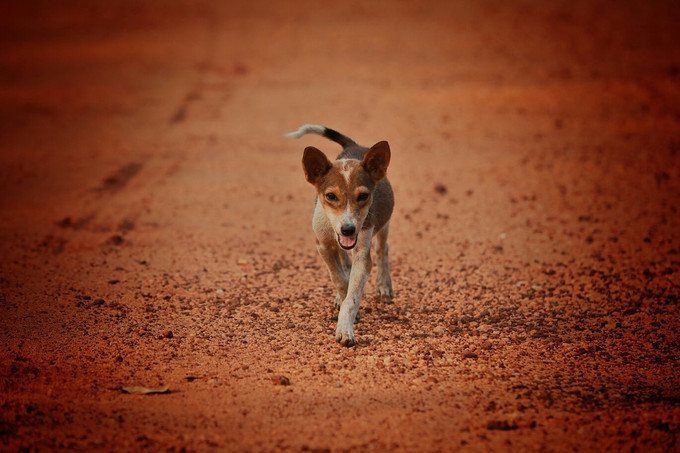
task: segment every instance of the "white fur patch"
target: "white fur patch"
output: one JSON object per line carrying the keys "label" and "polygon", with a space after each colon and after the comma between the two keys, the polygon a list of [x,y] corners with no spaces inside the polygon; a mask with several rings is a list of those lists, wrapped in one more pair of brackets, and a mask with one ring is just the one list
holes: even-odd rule
{"label": "white fur patch", "polygon": [[340,233],[343,225],[351,225],[358,229],[358,220],[352,211],[350,203],[347,204],[343,213],[336,217],[336,224],[335,226],[336,232]]}
{"label": "white fur patch", "polygon": [[321,135],[325,133],[326,129],[325,127],[317,124],[304,124],[296,131],[285,134],[284,133],[284,137],[291,138],[299,138],[309,133],[313,133]]}
{"label": "white fur patch", "polygon": [[343,176],[348,184],[349,184],[350,177],[352,169],[350,165],[349,164],[349,160],[345,159],[341,159],[341,162],[343,162],[342,170],[340,171]]}

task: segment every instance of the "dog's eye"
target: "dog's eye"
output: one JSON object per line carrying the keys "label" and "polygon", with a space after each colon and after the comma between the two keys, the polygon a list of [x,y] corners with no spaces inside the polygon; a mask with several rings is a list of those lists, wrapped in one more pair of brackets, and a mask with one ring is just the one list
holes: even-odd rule
{"label": "dog's eye", "polygon": [[330,192],[325,195],[325,196],[328,201],[337,201],[338,199],[336,195],[334,193]]}
{"label": "dog's eye", "polygon": [[360,202],[362,202],[368,200],[369,196],[369,194],[364,192],[365,193],[360,193],[357,197],[357,201]]}

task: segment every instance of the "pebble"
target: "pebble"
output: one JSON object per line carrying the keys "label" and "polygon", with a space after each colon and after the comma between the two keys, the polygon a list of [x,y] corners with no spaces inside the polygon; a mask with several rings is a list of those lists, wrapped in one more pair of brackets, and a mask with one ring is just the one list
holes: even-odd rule
{"label": "pebble", "polygon": [[440,326],[436,326],[433,330],[434,333],[440,335],[442,335],[446,333],[446,329],[444,327]]}
{"label": "pebble", "polygon": [[270,379],[274,385],[277,385],[286,386],[290,385],[290,381],[289,378],[283,375],[271,375]]}
{"label": "pebble", "polygon": [[512,423],[512,424],[507,421],[491,421],[487,423],[487,429],[490,430],[504,430],[502,431],[514,430],[518,429],[518,426],[514,423]]}
{"label": "pebble", "polygon": [[118,235],[115,235],[109,238],[109,242],[114,245],[120,245],[124,242],[124,238],[122,236]]}
{"label": "pebble", "polygon": [[479,355],[469,350],[467,350],[463,352],[463,358],[470,359],[477,359]]}

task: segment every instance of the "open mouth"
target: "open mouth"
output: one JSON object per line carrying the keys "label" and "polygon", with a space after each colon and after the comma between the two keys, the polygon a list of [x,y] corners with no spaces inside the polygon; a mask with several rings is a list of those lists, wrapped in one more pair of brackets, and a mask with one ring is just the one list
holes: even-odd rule
{"label": "open mouth", "polygon": [[338,235],[338,242],[343,249],[348,250],[352,249],[356,244],[357,242],[358,235],[354,234],[356,235],[350,236]]}

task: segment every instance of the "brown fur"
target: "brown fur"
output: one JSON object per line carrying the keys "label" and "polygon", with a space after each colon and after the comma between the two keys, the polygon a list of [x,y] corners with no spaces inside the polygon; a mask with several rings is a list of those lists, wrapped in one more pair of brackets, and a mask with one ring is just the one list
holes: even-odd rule
{"label": "brown fur", "polygon": [[[315,186],[318,195],[313,222],[314,230],[317,237],[317,248],[328,267],[331,278],[337,289],[336,304],[340,309],[336,331],[336,340],[347,347],[356,344],[352,323],[357,316],[363,288],[372,267],[370,249],[373,236],[378,238],[376,246],[378,273],[378,290],[380,298],[386,302],[391,302],[392,288],[387,257],[388,248],[387,244],[388,226],[394,203],[391,185],[385,176],[391,157],[389,145],[384,141],[379,142],[369,149],[358,146],[352,140],[334,132],[342,143],[348,144],[333,163],[322,152],[313,146],[305,148],[302,161],[306,180]],[[353,249],[351,261],[344,249]],[[321,127],[314,126],[311,131],[318,133]]]}
{"label": "brown fur", "polygon": [[[315,186],[319,195],[319,201],[325,209],[336,210],[336,206],[345,206],[346,200],[351,187],[355,188],[352,193],[352,204],[357,206],[356,199],[360,187],[365,188],[372,195],[367,202],[371,202],[369,212],[361,228],[364,229],[374,227],[376,232],[381,229],[391,216],[393,205],[393,192],[389,181],[385,178],[387,167],[390,161],[390,152],[388,142],[382,141],[372,147],[373,152],[368,153],[369,149],[356,146],[346,149],[338,155],[335,162],[331,163],[323,152],[311,146],[306,148],[303,155],[303,167],[307,181]],[[323,195],[329,191],[335,192],[339,199],[337,203],[329,203]],[[350,181],[346,180],[342,173],[345,166],[350,166],[352,171]],[[360,209],[365,207],[366,203],[356,207]]]}

